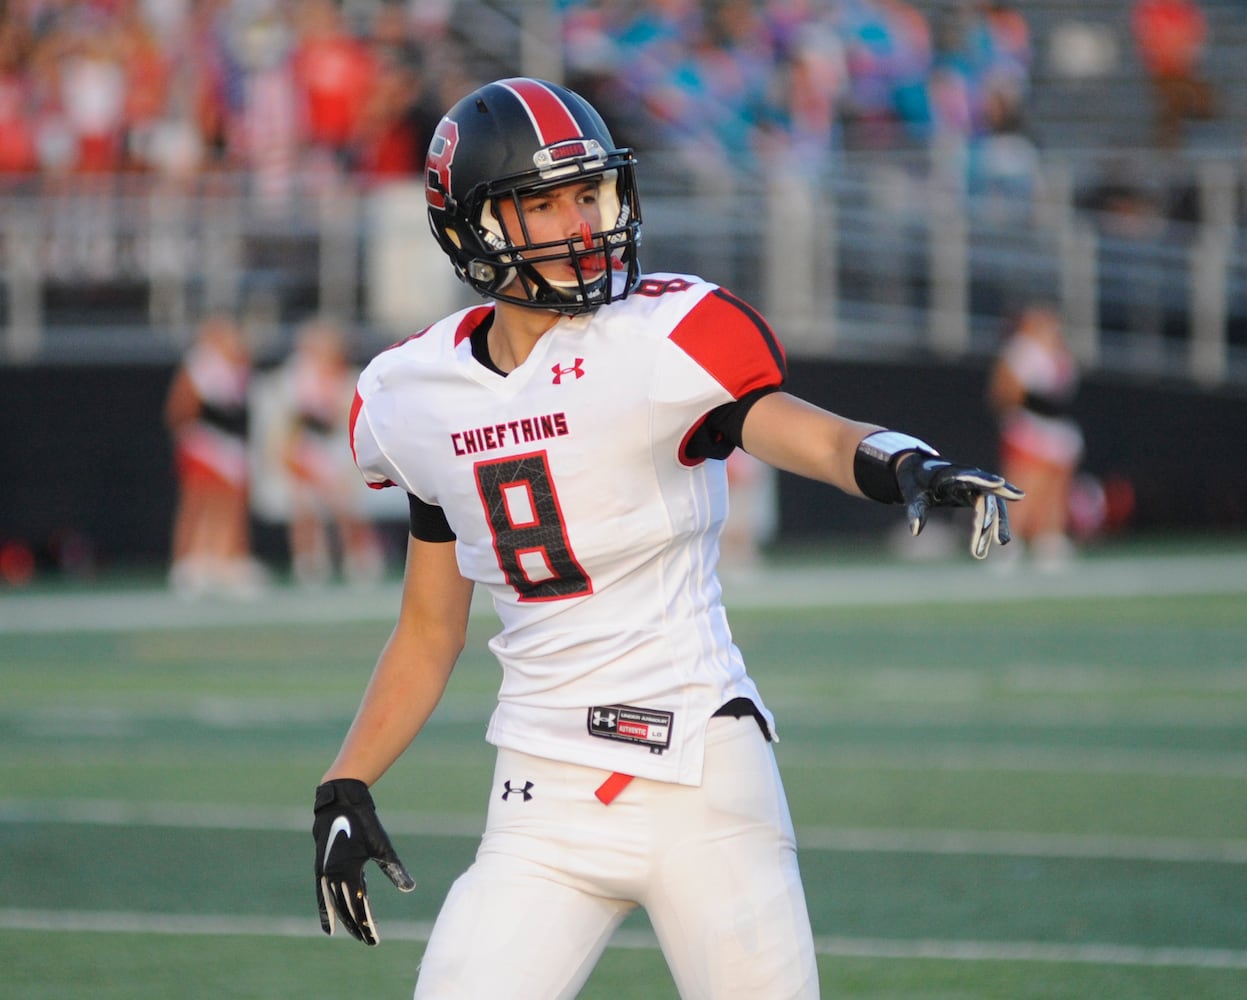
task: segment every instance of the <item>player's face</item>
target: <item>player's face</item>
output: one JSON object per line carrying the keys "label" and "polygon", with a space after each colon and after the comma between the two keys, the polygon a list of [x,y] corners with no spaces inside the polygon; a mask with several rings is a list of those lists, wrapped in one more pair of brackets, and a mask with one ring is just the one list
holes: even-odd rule
{"label": "player's face", "polygon": [[[522,242],[532,245],[555,244],[544,249],[524,251],[523,256],[546,279],[556,284],[574,282],[578,276],[568,253],[568,240],[572,250],[582,252],[593,247],[592,233],[601,229],[601,211],[598,180],[583,180],[521,196],[518,201],[504,200],[499,203],[498,212],[505,231],[513,236],[512,242]],[[579,255],[580,270],[589,278],[605,269],[605,254]]]}

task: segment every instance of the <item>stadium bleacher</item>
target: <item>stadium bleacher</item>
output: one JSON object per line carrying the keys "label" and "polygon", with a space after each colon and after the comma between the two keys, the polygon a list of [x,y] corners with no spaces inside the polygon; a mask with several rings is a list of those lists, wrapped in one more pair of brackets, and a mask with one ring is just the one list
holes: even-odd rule
{"label": "stadium bleacher", "polygon": [[[1129,29],[1130,4],[1117,0],[1040,0],[1023,5],[1036,43],[1031,104],[1027,114],[1041,145],[1046,149],[1099,150],[1118,148],[1148,149],[1152,138],[1152,104],[1146,78]],[[1187,150],[1241,154],[1247,133],[1247,12],[1238,0],[1212,0],[1201,5],[1208,19],[1210,40],[1202,64],[1217,93],[1218,113],[1212,120],[1188,123]],[[1100,61],[1100,70],[1081,77],[1063,66],[1062,54],[1054,47],[1070,37],[1069,29],[1091,29],[1091,44],[1098,42],[1109,50],[1091,56]]]}

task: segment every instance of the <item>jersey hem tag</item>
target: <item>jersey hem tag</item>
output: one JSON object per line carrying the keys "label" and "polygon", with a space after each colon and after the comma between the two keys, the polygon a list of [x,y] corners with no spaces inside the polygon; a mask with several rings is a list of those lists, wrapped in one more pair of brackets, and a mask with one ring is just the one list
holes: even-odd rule
{"label": "jersey hem tag", "polygon": [[651,753],[661,754],[670,747],[672,726],[674,713],[662,710],[623,705],[609,705],[589,707],[587,714],[587,732],[593,737],[648,747]]}

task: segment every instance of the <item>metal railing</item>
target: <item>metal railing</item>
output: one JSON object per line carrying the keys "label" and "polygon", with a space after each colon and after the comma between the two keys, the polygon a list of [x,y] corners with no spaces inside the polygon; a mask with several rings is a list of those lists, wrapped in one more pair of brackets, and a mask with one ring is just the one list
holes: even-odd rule
{"label": "metal railing", "polygon": [[[643,162],[644,263],[649,270],[693,271],[731,287],[766,312],[793,354],[877,358],[926,352],[943,359],[973,358],[994,351],[1010,310],[1036,298],[1057,302],[1083,365],[1220,384],[1247,382],[1247,269],[1239,195],[1243,169],[1233,161],[1207,160],[1190,168],[1198,219],[1116,218],[1078,207],[1092,167],[1069,157],[1045,161],[1030,191],[967,191],[930,157],[846,157],[821,174],[771,170],[765,176],[701,179],[649,171],[652,154]],[[171,360],[184,348],[197,317],[210,309],[231,309],[244,319],[261,349],[281,350],[294,326],[312,313],[332,313],[356,330],[362,355],[473,299],[454,279],[426,229],[422,190],[414,183],[366,189],[348,181],[268,200],[243,177],[211,177],[177,188],[133,178],[83,185],[10,185],[0,191],[0,364]]]}

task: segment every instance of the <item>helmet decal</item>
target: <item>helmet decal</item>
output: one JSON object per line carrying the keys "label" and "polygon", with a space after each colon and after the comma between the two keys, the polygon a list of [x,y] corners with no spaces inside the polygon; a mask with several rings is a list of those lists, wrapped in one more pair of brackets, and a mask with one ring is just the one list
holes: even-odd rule
{"label": "helmet decal", "polygon": [[426,159],[426,200],[429,205],[441,209],[446,207],[446,199],[451,193],[451,168],[455,152],[459,139],[459,130],[456,121],[446,117],[439,122],[430,145]]}
{"label": "helmet decal", "polygon": [[567,139],[578,138],[582,131],[571,112],[563,101],[541,82],[531,79],[518,78],[500,81],[500,85],[515,94],[532,124],[540,146],[548,146]]}

